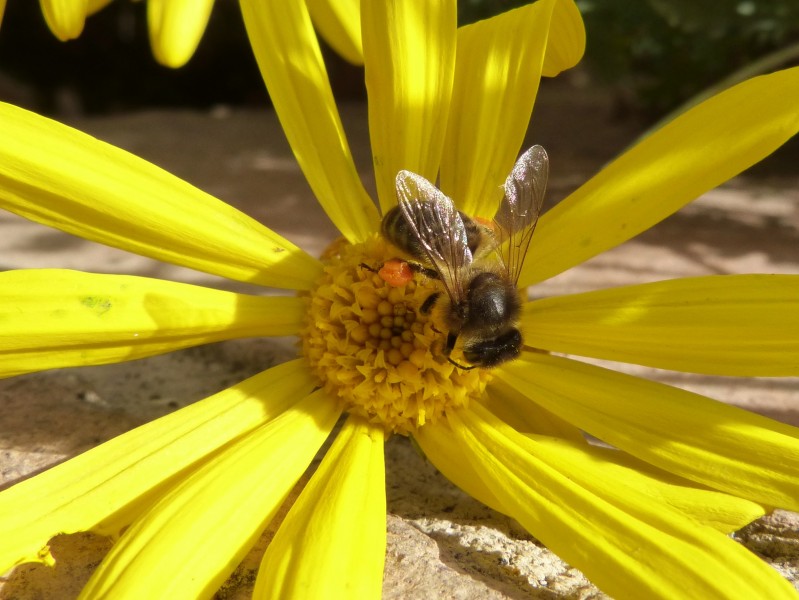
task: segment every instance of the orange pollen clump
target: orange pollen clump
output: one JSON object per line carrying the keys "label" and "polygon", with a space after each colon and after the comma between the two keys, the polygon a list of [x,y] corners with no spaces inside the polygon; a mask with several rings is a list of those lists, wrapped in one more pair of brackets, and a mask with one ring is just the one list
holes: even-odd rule
{"label": "orange pollen clump", "polygon": [[[324,272],[310,294],[306,325],[301,334],[302,351],[325,390],[345,404],[345,409],[384,426],[387,431],[405,433],[442,417],[448,409],[467,405],[470,399],[481,395],[491,375],[483,369],[463,370],[450,363],[442,352],[447,331],[432,314],[421,314],[419,308],[431,294],[441,291],[439,282],[417,274],[404,285],[389,284],[378,273],[385,263],[397,258],[397,252],[380,237],[374,236],[364,243],[353,245],[339,240],[323,254]],[[459,358],[456,349],[452,359]]]}

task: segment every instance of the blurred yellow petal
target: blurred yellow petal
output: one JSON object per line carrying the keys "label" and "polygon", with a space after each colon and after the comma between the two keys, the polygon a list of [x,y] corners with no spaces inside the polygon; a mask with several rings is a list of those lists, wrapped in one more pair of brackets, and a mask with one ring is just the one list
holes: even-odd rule
{"label": "blurred yellow petal", "polygon": [[156,60],[164,66],[175,68],[183,66],[193,55],[204,33],[214,4],[214,0],[147,0],[147,20],[151,45]]}
{"label": "blurred yellow petal", "polygon": [[385,2],[381,0],[366,0],[362,6],[363,40],[371,142],[377,189],[381,208],[384,213],[396,203],[395,178],[400,170],[407,169],[435,182],[439,170],[454,76],[456,41],[456,5],[454,0],[431,2],[424,0],[405,0],[401,2]]}
{"label": "blurred yellow petal", "polygon": [[87,15],[91,15],[99,11],[106,6],[111,3],[112,0],[87,0]]}
{"label": "blurred yellow petal", "polygon": [[271,99],[292,149],[318,201],[341,233],[352,243],[362,241],[379,227],[379,218],[373,202],[365,190],[355,167],[331,89],[314,30],[304,2],[277,0],[242,0],[241,6],[248,35]]}
{"label": "blurred yellow petal", "polygon": [[264,530],[331,431],[341,411],[323,391],[317,391],[265,424],[236,439],[178,483],[124,533],[100,565],[82,592],[81,598],[141,599],[156,596],[165,598],[194,600],[199,597],[210,597],[230,574]]}
{"label": "blurred yellow petal", "polygon": [[766,505],[799,510],[799,429],[684,390],[564,358],[538,353],[525,353],[521,359],[507,364],[497,371],[497,376],[552,412],[600,439],[662,469],[722,491]]}
{"label": "blurred yellow petal", "polygon": [[65,41],[77,38],[82,32],[86,17],[89,13],[88,8],[88,0],[40,0],[40,6],[45,20],[53,35],[61,41]]}
{"label": "blurred yellow petal", "polygon": [[144,160],[64,125],[11,105],[0,103],[0,128],[3,132],[3,142],[0,146],[0,207],[30,219],[88,239],[161,260],[236,280],[284,288],[305,289],[310,287],[320,272],[321,264],[292,244],[241,212]]}
{"label": "blurred yellow petal", "polygon": [[0,521],[0,573],[21,562],[47,559],[45,543],[55,534],[90,530],[115,536],[145,509],[185,470],[239,436],[276,417],[311,391],[315,384],[303,361],[295,360],[266,371],[213,396],[128,432],[51,469],[0,492],[0,514],[15,516]]}
{"label": "blurred yellow petal", "polygon": [[360,0],[305,0],[308,10],[318,31],[328,44],[340,55],[349,62],[358,65],[363,64],[363,51],[361,37],[360,6]]}
{"label": "blurred yellow petal", "polygon": [[220,340],[261,336],[279,336],[296,334],[302,326],[306,309],[304,301],[294,297],[257,297],[144,277],[93,274],[64,270],[35,269],[0,272],[0,378],[54,368],[103,364],[135,359]]}
{"label": "blurred yellow petal", "polygon": [[[46,22],[52,33],[61,41],[67,41],[79,37],[82,32],[85,22],[85,18],[97,12],[109,4],[112,0],[40,0],[40,6]],[[0,23],[3,15],[6,0],[0,0]]]}
{"label": "blurred yellow petal", "polygon": [[528,303],[524,308],[522,328],[527,345],[546,350],[645,365],[666,369],[710,374],[744,376],[799,376],[799,275],[731,275],[679,279],[543,299]]}
{"label": "blurred yellow petal", "polygon": [[[562,558],[582,571],[605,592],[615,597],[636,598],[724,598],[755,597],[784,598],[795,597],[794,588],[774,570],[724,534],[704,526],[646,495],[634,486],[616,487],[602,483],[602,471],[591,460],[571,461],[570,451],[563,451],[562,442],[530,439],[510,429],[477,404],[473,410],[457,410],[447,415],[453,428],[422,428],[417,436],[423,448],[428,437],[447,437],[447,442],[438,445],[451,454],[450,464],[456,455],[475,469],[503,504],[505,511]],[[436,454],[427,454],[435,465],[438,461]]]}
{"label": "blurred yellow petal", "polygon": [[584,24],[578,8],[572,0],[562,0],[555,3],[550,24],[549,37],[543,67],[543,75],[547,77],[553,77],[565,70],[572,68],[582,59],[585,49],[586,36]]}
{"label": "blurred yellow petal", "polygon": [[606,167],[566,199],[547,212],[539,222],[519,283],[524,286],[549,278],[631,238],[660,221],[700,195],[726,181],[770,154],[799,130],[799,66],[751,79],[725,91],[693,108],[649,136]]}
{"label": "blurred yellow petal", "polygon": [[[502,196],[504,182],[516,159],[526,132],[537,94],[546,49],[551,45],[557,46],[574,40],[550,35],[553,12],[558,4],[573,4],[556,0],[540,0],[533,4],[458,29],[456,68],[451,108],[441,164],[441,188],[466,214],[493,218]],[[579,11],[566,13],[582,25]]]}
{"label": "blurred yellow petal", "polygon": [[253,596],[257,598],[295,598],[299,600],[339,597],[380,599],[381,594],[386,543],[386,504],[384,454],[384,434],[382,428],[370,425],[356,417],[350,417],[345,424],[306,487],[281,524],[262,561]]}

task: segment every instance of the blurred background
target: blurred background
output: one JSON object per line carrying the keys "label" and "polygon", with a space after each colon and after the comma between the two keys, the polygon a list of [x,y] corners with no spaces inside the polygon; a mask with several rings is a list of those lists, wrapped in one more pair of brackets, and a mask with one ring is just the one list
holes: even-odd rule
{"label": "blurred background", "polygon": [[[197,53],[184,68],[172,70],[159,66],[151,56],[147,34],[145,3],[118,0],[89,18],[80,39],[63,43],[55,39],[46,26],[37,1],[9,0],[0,30],[0,98],[52,116],[103,114],[153,107],[185,107],[208,108],[223,103],[229,105],[261,105],[269,102],[246,39],[237,1],[218,0]],[[585,59],[578,70],[568,75],[574,85],[600,87],[612,94],[615,116],[653,123],[706,88],[796,63],[799,59],[799,2],[788,0],[577,0],[586,24],[588,44]],[[327,51],[334,89],[340,99],[364,97],[363,78],[359,70]],[[459,19],[466,24],[526,3],[522,0],[459,0]]]}

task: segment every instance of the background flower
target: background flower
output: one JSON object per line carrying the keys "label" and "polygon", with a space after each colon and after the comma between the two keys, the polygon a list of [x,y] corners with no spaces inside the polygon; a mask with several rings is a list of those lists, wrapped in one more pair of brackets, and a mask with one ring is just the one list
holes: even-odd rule
{"label": "background flower", "polygon": [[[214,5],[214,0],[147,0],[147,22],[153,54],[156,60],[164,66],[175,68],[184,66],[192,57],[204,33]],[[351,28],[352,20],[346,16],[354,6],[352,2],[330,2],[326,0],[311,0],[308,5],[318,23],[320,32],[332,47],[348,60],[360,63],[360,32]],[[110,4],[112,0],[82,0],[66,2],[58,0],[40,0],[42,15],[54,36],[63,42],[80,37],[87,18]],[[0,23],[5,9],[5,1],[0,6]]]}

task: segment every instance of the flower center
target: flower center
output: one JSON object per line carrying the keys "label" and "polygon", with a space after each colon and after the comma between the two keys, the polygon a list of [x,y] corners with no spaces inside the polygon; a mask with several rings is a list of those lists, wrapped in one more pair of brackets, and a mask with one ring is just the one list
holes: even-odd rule
{"label": "flower center", "polygon": [[[311,292],[306,326],[301,334],[302,352],[327,391],[345,404],[346,410],[366,417],[372,422],[382,424],[389,432],[406,433],[442,417],[448,409],[468,404],[469,399],[480,395],[491,376],[487,370],[458,368],[443,353],[448,331],[438,317],[442,309],[434,305],[433,310],[422,312],[421,307],[435,292],[445,296],[440,282],[417,273],[406,285],[391,286],[376,273],[386,261],[397,258],[397,251],[376,234],[364,243],[352,245],[342,240],[333,244],[323,255],[324,272]],[[459,363],[462,358],[457,345],[450,358]],[[441,297],[435,304],[446,304]]]}

